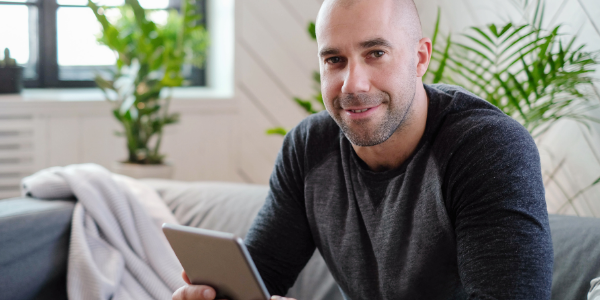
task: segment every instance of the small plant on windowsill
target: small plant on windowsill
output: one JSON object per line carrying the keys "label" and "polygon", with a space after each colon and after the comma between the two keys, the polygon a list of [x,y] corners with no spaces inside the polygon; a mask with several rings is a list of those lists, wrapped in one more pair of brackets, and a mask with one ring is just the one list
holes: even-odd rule
{"label": "small plant on windowsill", "polygon": [[[160,98],[162,89],[185,85],[185,81],[182,69],[186,63],[199,67],[204,63],[209,34],[198,22],[201,17],[196,11],[197,6],[194,0],[184,0],[179,13],[175,10],[170,10],[165,25],[158,25],[149,19],[149,11],[144,10],[137,0],[126,0],[125,5],[118,7],[118,18],[107,17],[111,8],[100,7],[90,0],[88,3],[102,27],[98,42],[109,47],[117,55],[116,70],[109,79],[97,74],[95,80],[99,88],[104,92],[106,99],[114,104],[113,115],[124,127],[117,135],[126,137],[128,154],[127,160],[117,165],[115,171],[135,177],[141,176],[122,170],[122,167],[140,169],[140,165],[164,166],[164,156],[160,151],[164,126],[176,123],[180,115],[167,111],[172,97]],[[156,177],[168,177],[171,175],[160,175],[152,174]]]}
{"label": "small plant on windowsill", "polygon": [[11,58],[10,51],[7,47],[4,50],[4,59],[0,61],[0,93],[20,93],[22,89],[23,85],[23,67],[18,66],[15,59]]}

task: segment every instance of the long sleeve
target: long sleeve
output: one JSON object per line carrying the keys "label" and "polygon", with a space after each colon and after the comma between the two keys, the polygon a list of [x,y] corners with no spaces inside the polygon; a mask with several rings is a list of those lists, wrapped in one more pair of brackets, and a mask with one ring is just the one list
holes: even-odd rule
{"label": "long sleeve", "polygon": [[449,161],[446,173],[446,192],[449,210],[454,223],[456,233],[459,275],[469,299],[550,299],[550,290],[552,278],[553,252],[538,151],[534,141],[526,130],[515,121],[504,118],[497,118],[495,122],[474,128],[462,134],[452,157]]}
{"label": "long sleeve", "polygon": [[303,194],[303,179],[302,175],[303,165],[301,161],[302,154],[297,152],[302,149],[299,130],[294,130],[286,135],[283,146],[278,156],[270,181],[270,190],[265,203],[254,222],[246,238],[246,244],[260,274],[270,293],[277,295],[285,295],[287,291],[294,283],[298,275],[315,251],[315,245],[310,230],[306,215]]}

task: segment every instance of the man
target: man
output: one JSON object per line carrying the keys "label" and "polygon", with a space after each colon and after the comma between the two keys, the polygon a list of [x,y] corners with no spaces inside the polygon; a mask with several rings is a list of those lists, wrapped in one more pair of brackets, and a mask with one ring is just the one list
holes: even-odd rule
{"label": "man", "polygon": [[[317,34],[323,97],[327,111],[309,117],[287,134],[271,178],[269,195],[246,239],[247,246],[267,287],[272,294],[284,295],[315,250],[319,250],[345,297],[353,299],[550,299],[553,255],[537,147],[526,130],[495,107],[458,87],[423,85],[422,79],[431,57],[431,40],[422,37],[418,15],[413,0],[325,0],[317,19]],[[214,291],[206,286],[187,286],[176,292],[173,299],[191,299],[194,294],[200,299],[212,299]]]}

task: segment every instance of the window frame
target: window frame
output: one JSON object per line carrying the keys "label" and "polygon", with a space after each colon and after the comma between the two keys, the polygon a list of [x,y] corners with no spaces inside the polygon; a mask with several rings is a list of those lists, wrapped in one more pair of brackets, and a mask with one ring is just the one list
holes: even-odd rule
{"label": "window frame", "polygon": [[[89,7],[85,5],[59,5],[56,0],[38,0],[34,2],[9,2],[0,0],[0,7],[7,5],[22,5],[30,7],[36,7],[37,11],[37,20],[32,20],[30,11],[29,28],[30,51],[36,52],[34,66],[37,76],[33,79],[24,78],[23,83],[25,88],[81,88],[96,87],[94,80],[61,80],[59,76],[59,71],[57,46],[57,12],[60,7]],[[199,87],[203,87],[207,86],[206,73],[206,67],[200,68],[192,67],[192,71],[191,78],[193,82],[190,86]],[[203,17],[200,21],[207,29],[206,0],[199,0],[197,10]],[[170,0],[168,9],[180,9],[180,0]],[[75,66],[75,68],[86,69],[90,71],[99,67],[95,66]]]}

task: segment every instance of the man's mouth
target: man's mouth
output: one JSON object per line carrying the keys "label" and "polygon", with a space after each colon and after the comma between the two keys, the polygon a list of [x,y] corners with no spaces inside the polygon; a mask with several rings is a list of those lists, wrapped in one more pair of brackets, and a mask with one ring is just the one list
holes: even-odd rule
{"label": "man's mouth", "polygon": [[348,110],[354,113],[359,113],[364,112],[370,109],[371,108],[364,108],[366,109],[356,110]]}
{"label": "man's mouth", "polygon": [[351,117],[352,118],[364,118],[370,116],[373,112],[377,110],[377,108],[381,105],[376,105],[378,106],[370,107],[354,107],[346,109],[344,109],[347,115]]}

